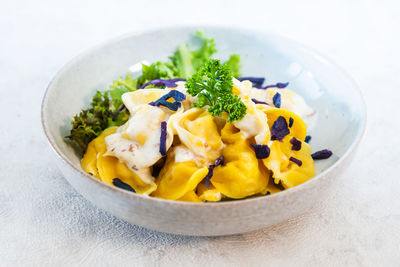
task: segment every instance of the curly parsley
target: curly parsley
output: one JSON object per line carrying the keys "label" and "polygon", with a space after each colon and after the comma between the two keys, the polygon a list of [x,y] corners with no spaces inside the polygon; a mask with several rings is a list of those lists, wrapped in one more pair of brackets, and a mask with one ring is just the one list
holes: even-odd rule
{"label": "curly parsley", "polygon": [[232,73],[228,66],[215,59],[209,59],[204,66],[199,69],[191,78],[187,80],[186,86],[188,89],[188,93],[193,96],[197,96],[199,102],[194,105],[200,108],[208,106],[208,110],[213,116],[217,116],[224,112],[228,112],[228,122],[232,122],[240,119],[244,117],[246,113],[246,107],[239,97],[232,93]]}

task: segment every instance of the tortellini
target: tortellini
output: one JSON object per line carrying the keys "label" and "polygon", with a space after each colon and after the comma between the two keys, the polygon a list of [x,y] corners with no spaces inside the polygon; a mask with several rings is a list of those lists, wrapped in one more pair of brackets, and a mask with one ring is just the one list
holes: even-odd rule
{"label": "tortellini", "polygon": [[[273,194],[298,185],[312,178],[315,170],[310,147],[305,141],[307,129],[302,117],[305,113],[309,114],[312,110],[305,103],[302,97],[289,90],[279,90],[272,88],[266,90],[253,88],[250,81],[240,82],[234,78],[232,92],[240,97],[247,109],[246,114],[242,119],[230,123],[226,122],[226,114],[216,117],[212,116],[205,108],[195,108],[196,98],[187,94],[184,82],[178,82],[176,88],[157,89],[153,88],[126,93],[121,97],[130,114],[129,120],[122,126],[108,128],[99,136],[90,142],[81,163],[83,170],[106,183],[113,185],[113,181],[116,177],[131,187],[139,194],[176,201],[195,202],[216,202],[231,199],[240,199],[260,195]],[[187,97],[173,110],[167,109],[169,103],[163,102],[167,106],[158,106],[153,103],[164,96],[164,101],[174,89]],[[289,127],[286,135],[280,140],[275,140],[271,130],[276,120],[283,117]],[[268,146],[268,155],[262,158],[256,154],[254,146]],[[282,108],[274,107],[272,99],[276,92],[282,93]],[[297,140],[298,149],[293,149],[293,140]],[[173,104],[174,99],[166,99]],[[266,103],[261,104],[253,99]]]}
{"label": "tortellini", "polygon": [[184,144],[188,148],[196,155],[207,158],[210,162],[219,157],[223,146],[220,134],[218,132],[217,125],[214,121],[214,117],[204,109],[192,108],[181,114],[176,114],[171,117],[169,123],[174,132],[179,138],[180,142]]}
{"label": "tortellini", "polygon": [[[311,156],[311,147],[306,143],[301,141],[301,149],[297,151],[292,150],[290,140],[294,137],[288,135],[283,138],[282,142],[277,140],[272,142],[270,149],[270,153],[269,157],[263,160],[264,165],[273,172],[274,181],[277,185],[280,182],[284,188],[290,188],[298,185],[312,178],[315,170],[314,162]],[[289,160],[292,157],[302,162],[301,166]]]}
{"label": "tortellini", "polygon": [[224,195],[231,198],[238,199],[260,193],[265,195],[269,179],[269,172],[264,168],[263,168],[261,163],[256,157],[254,152],[250,146],[248,139],[245,138],[243,133],[231,124],[228,122],[222,130],[222,137],[226,146],[223,151],[225,166],[218,166],[214,169],[214,173],[211,182],[216,189]]}
{"label": "tortellini", "polygon": [[155,181],[151,180],[147,183],[142,180],[144,180],[141,176],[151,176],[149,168],[142,169],[139,174],[133,172],[123,163],[119,161],[116,157],[105,155],[106,149],[105,137],[115,133],[118,127],[112,127],[107,129],[98,137],[91,141],[81,163],[83,170],[91,174],[104,182],[113,185],[112,179],[119,178],[124,182],[128,184],[138,193],[148,195],[152,193],[156,188]]}
{"label": "tortellini", "polygon": [[[165,165],[161,171],[158,177],[157,182],[157,189],[154,193],[154,196],[167,199],[175,200],[183,197],[190,192],[196,189],[197,185],[204,179],[208,172],[208,168],[204,166],[205,167],[199,167],[194,159],[186,158],[182,159],[185,161],[177,161],[177,150],[176,148],[169,151]],[[180,147],[180,149],[185,149],[184,147]]]}

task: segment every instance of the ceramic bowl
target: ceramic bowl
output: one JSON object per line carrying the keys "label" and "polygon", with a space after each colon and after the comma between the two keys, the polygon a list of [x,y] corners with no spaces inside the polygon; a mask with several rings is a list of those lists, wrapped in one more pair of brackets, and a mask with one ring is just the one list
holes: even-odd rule
{"label": "ceramic bowl", "polygon": [[[203,236],[226,235],[246,232],[272,225],[299,214],[321,200],[332,188],[332,183],[352,157],[364,131],[366,118],[365,107],[361,94],[353,80],[334,63],[312,50],[298,43],[280,36],[241,29],[214,27],[174,27],[127,35],[100,45],[81,54],[61,69],[48,86],[42,105],[42,123],[45,134],[56,155],[57,164],[65,177],[74,188],[95,205],[124,220],[147,228],[163,232],[187,235]],[[191,35],[200,28],[206,35],[215,38],[218,51],[217,58],[225,59],[234,52],[241,55],[243,76],[266,76],[267,82],[290,81],[290,88],[303,96],[309,105],[316,109],[318,114],[314,126],[309,130],[313,152],[327,147],[335,153],[330,159],[316,162],[316,176],[307,182],[294,188],[272,195],[241,200],[212,203],[186,203],[141,196],[106,184],[84,172],[80,166],[80,158],[65,141],[64,137],[69,134],[71,117],[88,105],[95,90],[106,90],[111,81],[127,73],[130,66],[143,60],[150,62],[158,60],[166,60],[179,44],[187,42]]]}

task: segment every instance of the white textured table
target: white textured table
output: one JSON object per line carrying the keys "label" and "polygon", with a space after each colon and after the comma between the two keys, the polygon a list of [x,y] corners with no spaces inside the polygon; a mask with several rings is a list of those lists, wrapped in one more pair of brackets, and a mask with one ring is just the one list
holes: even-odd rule
{"label": "white textured table", "polygon": [[[273,1],[261,4],[256,1],[183,1],[179,3],[136,1],[97,1],[6,1],[0,1],[0,119],[0,265],[25,265],[56,266],[63,265],[152,266],[177,264],[190,266],[195,265],[273,266],[282,265],[311,266],[400,266],[400,147],[398,109],[400,102],[400,70],[399,5],[394,1],[351,1],[333,1],[327,4],[320,1]],[[216,238],[199,238],[175,236],[153,232],[124,222],[94,207],[71,188],[54,165],[52,159],[55,155],[47,144],[40,126],[40,103],[47,84],[58,69],[76,53],[106,39],[128,32],[164,25],[193,24],[198,23],[237,25],[280,33],[307,44],[328,55],[350,72],[362,89],[368,106],[368,124],[366,134],[355,160],[337,181],[337,193],[305,214],[276,226],[248,234]]]}

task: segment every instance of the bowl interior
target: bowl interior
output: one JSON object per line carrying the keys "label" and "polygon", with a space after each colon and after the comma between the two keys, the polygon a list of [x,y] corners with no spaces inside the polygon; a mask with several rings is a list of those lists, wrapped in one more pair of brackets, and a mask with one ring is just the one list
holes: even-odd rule
{"label": "bowl interior", "polygon": [[[285,38],[268,34],[261,34],[246,30],[209,27],[201,27],[205,34],[215,39],[218,51],[216,58],[227,59],[230,54],[235,53],[242,55],[242,76],[259,76],[266,77],[266,83],[285,82],[290,82],[289,89],[294,90],[303,96],[308,104],[317,110],[317,115],[314,125],[308,130],[312,138],[310,143],[314,152],[327,147],[335,153],[330,159],[316,162],[316,175],[320,174],[331,166],[343,156],[359,138],[364,127],[365,119],[364,103],[360,94],[352,80],[339,68],[313,51]],[[187,27],[157,30],[140,34],[126,36],[99,46],[75,58],[61,70],[51,83],[46,94],[43,104],[42,116],[45,130],[55,149],[68,161],[77,168],[80,168],[80,158],[69,145],[65,142],[64,137],[68,135],[72,116],[88,105],[95,90],[106,90],[113,80],[129,71],[129,67],[143,60],[150,62],[165,60],[176,48],[179,44],[188,42],[191,36],[198,28]]]}

